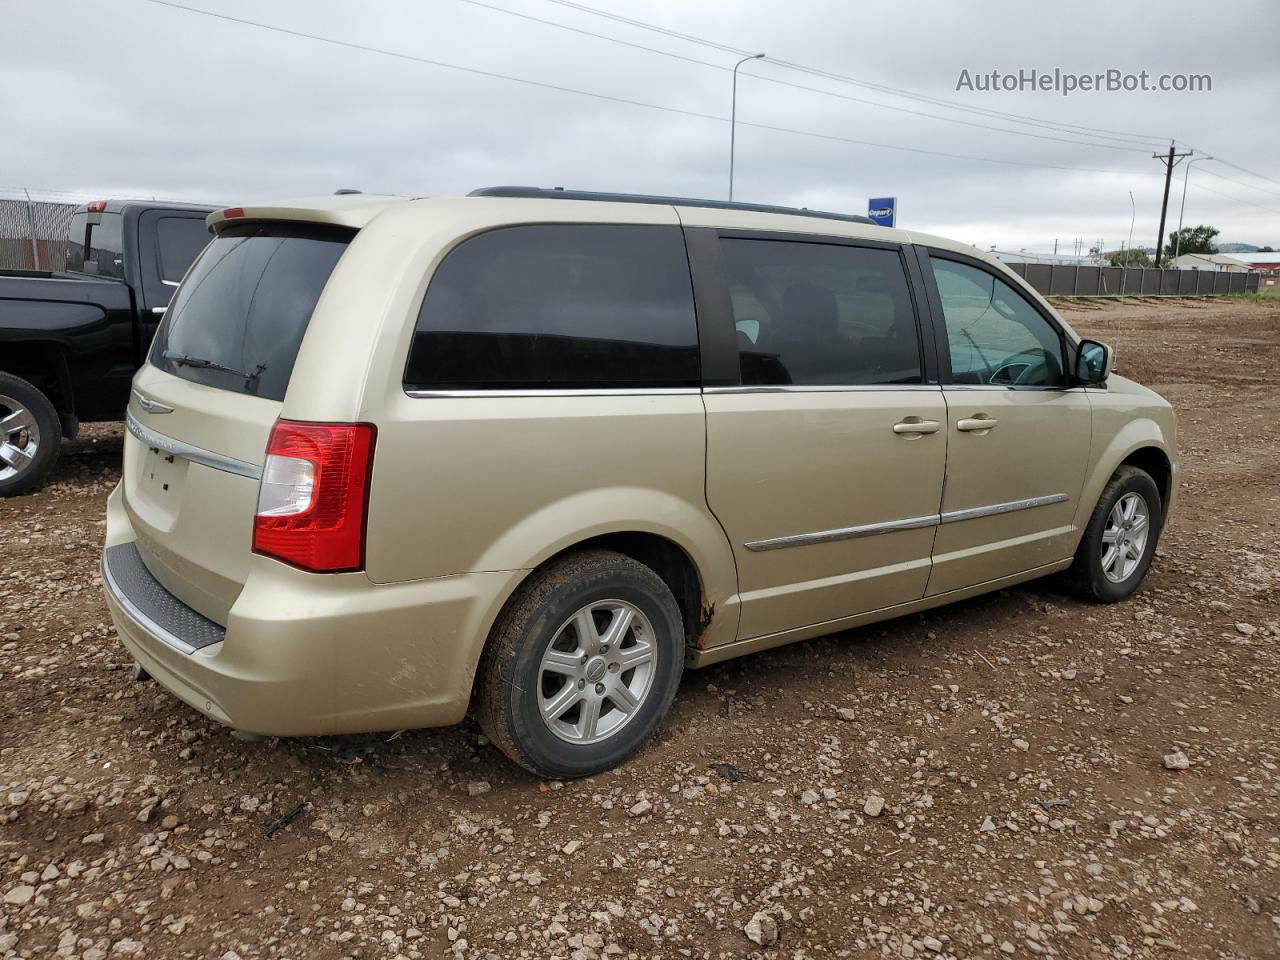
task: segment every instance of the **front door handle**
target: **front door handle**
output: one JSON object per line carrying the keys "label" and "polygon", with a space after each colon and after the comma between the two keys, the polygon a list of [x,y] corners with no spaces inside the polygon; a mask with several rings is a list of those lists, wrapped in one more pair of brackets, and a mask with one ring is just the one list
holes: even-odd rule
{"label": "front door handle", "polygon": [[997,426],[998,420],[984,415],[973,418],[965,418],[957,421],[956,426],[958,430],[966,432],[986,432]]}
{"label": "front door handle", "polygon": [[909,418],[894,424],[893,429],[896,434],[905,435],[919,435],[936,433],[940,429],[941,425],[938,421]]}

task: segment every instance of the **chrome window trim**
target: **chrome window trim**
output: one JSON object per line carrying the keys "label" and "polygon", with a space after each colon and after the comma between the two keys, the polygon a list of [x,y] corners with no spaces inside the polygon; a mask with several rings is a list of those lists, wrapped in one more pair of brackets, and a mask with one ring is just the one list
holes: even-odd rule
{"label": "chrome window trim", "polygon": [[149,634],[182,653],[189,655],[194,654],[197,648],[187,643],[157,623],[141,611],[122,591],[112,576],[105,558],[100,565],[103,581],[113,600],[140,626],[147,630]]}
{"label": "chrome window trim", "polygon": [[561,388],[492,390],[478,389],[439,390],[431,389],[405,389],[405,394],[412,398],[486,397],[495,398],[530,397],[654,396],[681,395],[698,395],[702,390],[697,387],[662,388],[620,388],[592,388],[570,389]]}
{"label": "chrome window trim", "polygon": [[1067,494],[1055,494],[943,513],[803,534],[799,534],[748,542],[743,546],[754,552],[854,539],[904,530],[919,529],[1019,511],[1069,501]]}
{"label": "chrome window trim", "polygon": [[130,409],[125,416],[128,432],[145,445],[202,465],[225,472],[255,480],[260,480],[262,475],[262,467],[210,451],[156,432],[138,421]]}
{"label": "chrome window trim", "polygon": [[1040,385],[971,384],[942,384],[943,389],[947,391],[1012,391],[1016,392],[1027,391],[1051,391],[1064,393],[1081,392],[1084,388],[1080,386],[1070,386],[1052,385],[1048,386]]}
{"label": "chrome window trim", "polygon": [[704,394],[724,394],[809,393],[878,392],[899,392],[925,390],[938,391],[943,388],[937,384],[888,384],[886,385],[758,385],[716,386],[703,388]]}
{"label": "chrome window trim", "polygon": [[405,389],[406,396],[416,399],[435,398],[488,397],[494,398],[537,397],[651,396],[715,394],[792,393],[824,393],[876,391],[891,392],[924,390],[937,391],[943,389],[939,384],[896,384],[892,385],[825,385],[817,386],[767,385],[676,388],[642,388],[524,389],[502,390],[469,389],[447,390],[425,389]]}

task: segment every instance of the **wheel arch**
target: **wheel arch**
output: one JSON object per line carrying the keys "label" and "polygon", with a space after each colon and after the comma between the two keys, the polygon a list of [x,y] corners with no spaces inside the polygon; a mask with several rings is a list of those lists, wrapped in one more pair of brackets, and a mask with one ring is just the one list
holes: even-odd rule
{"label": "wheel arch", "polygon": [[1160,492],[1162,517],[1165,512],[1165,506],[1170,502],[1173,480],[1173,464],[1166,452],[1158,446],[1143,446],[1132,451],[1117,465],[1116,470],[1121,466],[1133,466],[1143,470],[1151,476]]}
{"label": "wheel arch", "polygon": [[588,535],[546,551],[537,561],[509,584],[506,592],[487,619],[484,646],[488,644],[494,629],[524,587],[534,577],[553,564],[572,554],[591,549],[611,550],[631,558],[653,570],[672,592],[680,609],[686,636],[686,646],[693,649],[699,646],[713,623],[733,619],[730,629],[736,631],[736,618],[718,609],[714,586],[709,586],[704,567],[700,565],[687,545],[665,534],[645,529],[621,528],[616,530]]}
{"label": "wheel arch", "polygon": [[63,434],[69,438],[73,438],[76,409],[74,390],[67,353],[63,345],[55,340],[45,339],[4,341],[0,370],[28,381],[48,398],[61,418]]}
{"label": "wheel arch", "polygon": [[1078,543],[1106,485],[1121,466],[1130,465],[1140,468],[1151,474],[1161,495],[1161,508],[1162,525],[1166,522],[1176,500],[1178,466],[1176,458],[1159,424],[1149,419],[1143,418],[1130,421],[1119,431],[1095,458],[1085,481],[1074,522],[1077,533],[1075,542]]}
{"label": "wheel arch", "polygon": [[547,552],[537,562],[509,582],[504,593],[491,605],[483,623],[483,641],[475,645],[470,665],[470,703],[474,705],[479,679],[477,671],[493,641],[495,631],[505,614],[518,599],[524,586],[542,571],[569,555],[591,549],[613,550],[651,568],[672,591],[681,612],[686,649],[690,655],[706,643],[709,632],[713,629],[722,643],[724,635],[733,640],[737,627],[737,609],[717,609],[714,594],[709,593],[705,572],[685,545],[662,533],[631,527],[585,536]]}

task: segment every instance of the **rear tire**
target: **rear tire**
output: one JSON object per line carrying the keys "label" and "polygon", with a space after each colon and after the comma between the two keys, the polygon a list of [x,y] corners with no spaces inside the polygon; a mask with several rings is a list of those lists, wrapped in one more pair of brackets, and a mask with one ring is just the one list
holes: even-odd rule
{"label": "rear tire", "polygon": [[681,613],[669,587],[649,568],[625,555],[606,550],[588,550],[568,556],[531,576],[512,599],[492,631],[478,673],[477,717],[488,738],[515,762],[541,778],[567,779],[591,775],[613,768],[640,750],[657,730],[676,693],[684,665],[685,639]]}
{"label": "rear tire", "polygon": [[61,436],[61,421],[51,401],[37,388],[27,381],[11,374],[0,372],[0,498],[26,493],[43,484],[56,462]]}
{"label": "rear tire", "polygon": [[1082,537],[1072,565],[1067,572],[1068,583],[1074,593],[1084,599],[1102,603],[1113,603],[1127,598],[1139,587],[1152,563],[1163,524],[1163,506],[1158,488],[1151,476],[1137,467],[1121,466],[1106,485]]}

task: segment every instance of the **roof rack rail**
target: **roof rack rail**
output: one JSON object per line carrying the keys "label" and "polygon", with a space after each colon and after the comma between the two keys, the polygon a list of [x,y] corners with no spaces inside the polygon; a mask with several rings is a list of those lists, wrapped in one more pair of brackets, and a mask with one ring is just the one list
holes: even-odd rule
{"label": "roof rack rail", "polygon": [[773,205],[654,195],[571,190],[522,186],[495,186],[476,189],[467,194],[472,197],[535,198],[654,204],[782,214],[869,224],[875,223],[866,216]]}

